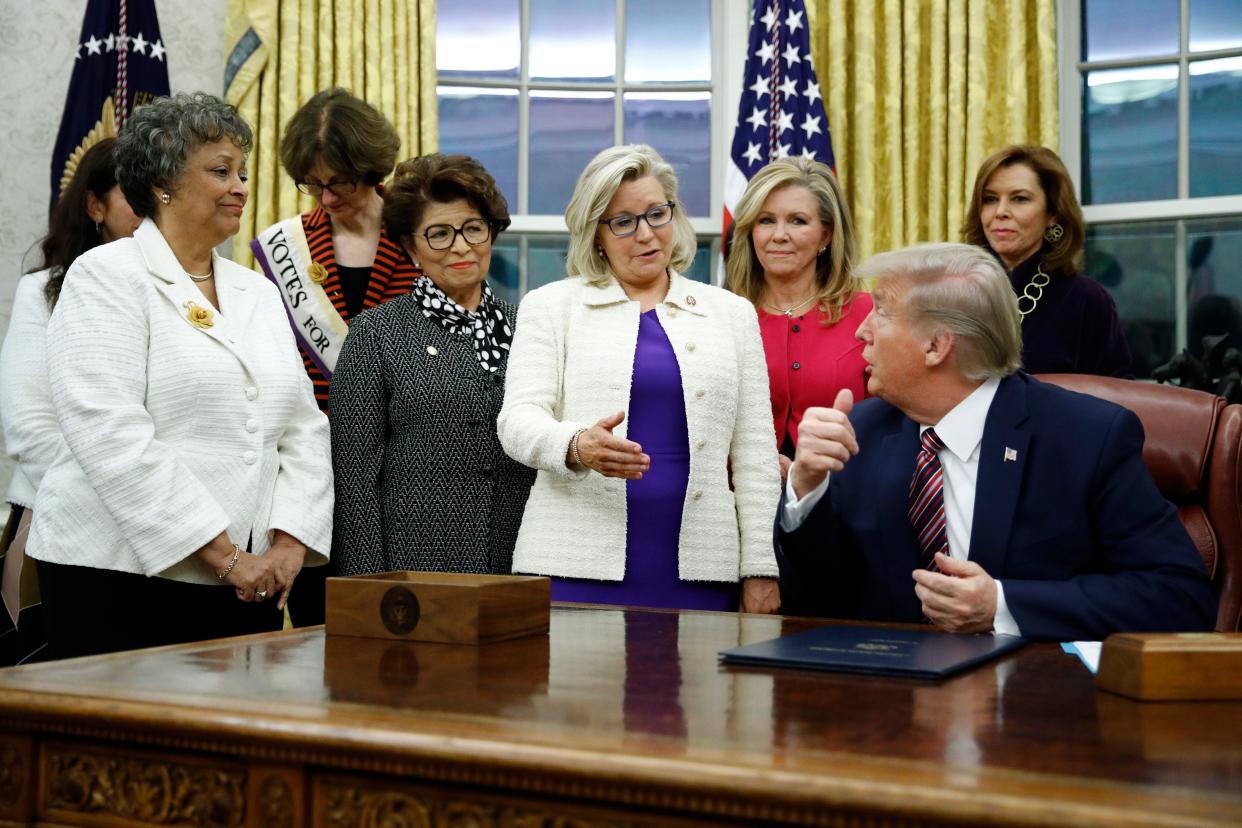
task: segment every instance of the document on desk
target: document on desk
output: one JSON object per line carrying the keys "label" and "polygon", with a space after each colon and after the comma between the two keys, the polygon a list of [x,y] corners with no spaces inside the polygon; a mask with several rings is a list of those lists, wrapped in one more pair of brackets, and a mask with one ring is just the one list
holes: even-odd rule
{"label": "document on desk", "polygon": [[818,670],[937,679],[946,677],[1014,650],[1027,642],[1019,636],[957,634],[928,630],[909,630],[862,626],[827,626],[805,632],[722,651],[719,655],[724,664],[787,667]]}

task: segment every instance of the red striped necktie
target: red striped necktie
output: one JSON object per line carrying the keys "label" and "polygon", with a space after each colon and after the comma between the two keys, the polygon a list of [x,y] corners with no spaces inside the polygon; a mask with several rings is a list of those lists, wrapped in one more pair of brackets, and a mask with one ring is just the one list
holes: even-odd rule
{"label": "red striped necktie", "polygon": [[918,541],[924,568],[937,570],[934,557],[936,552],[949,553],[944,507],[942,466],[936,452],[946,446],[931,427],[922,432],[921,446],[909,492],[909,519]]}

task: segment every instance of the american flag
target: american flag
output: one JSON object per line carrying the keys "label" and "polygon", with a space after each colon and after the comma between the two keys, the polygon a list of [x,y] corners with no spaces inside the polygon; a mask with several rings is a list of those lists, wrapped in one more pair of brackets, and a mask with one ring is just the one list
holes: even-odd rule
{"label": "american flag", "polygon": [[102,138],[116,135],[134,108],[158,96],[169,94],[168,68],[154,0],[88,0],[75,56],[75,61],[51,165],[51,206],[55,205],[83,153]]}
{"label": "american flag", "polygon": [[756,0],[749,38],[744,84],[729,162],[726,166],[724,209],[724,238],[727,245],[732,224],[732,213],[750,178],[770,161],[789,156],[805,156],[835,166],[825,108],[811,56],[806,11],[803,0]]}

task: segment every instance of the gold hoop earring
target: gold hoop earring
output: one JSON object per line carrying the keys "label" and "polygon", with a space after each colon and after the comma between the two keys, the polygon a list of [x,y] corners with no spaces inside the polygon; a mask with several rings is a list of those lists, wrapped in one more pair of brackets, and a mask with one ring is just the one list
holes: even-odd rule
{"label": "gold hoop earring", "polygon": [[1055,222],[1047,227],[1043,235],[1045,240],[1051,243],[1059,242],[1064,235],[1064,228],[1058,223]]}

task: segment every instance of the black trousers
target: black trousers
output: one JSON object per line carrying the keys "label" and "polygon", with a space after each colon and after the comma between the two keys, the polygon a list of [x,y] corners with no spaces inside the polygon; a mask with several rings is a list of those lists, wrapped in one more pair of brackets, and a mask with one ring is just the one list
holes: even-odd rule
{"label": "black trousers", "polygon": [[259,603],[240,602],[231,586],[187,584],[167,579],[101,569],[37,561],[51,659],[67,658],[279,630],[284,620],[273,599]]}
{"label": "black trousers", "polygon": [[295,580],[287,604],[291,622],[293,627],[302,627],[325,624],[326,590],[326,578],[336,575],[334,563],[330,562],[326,565],[315,567],[302,567]]}

